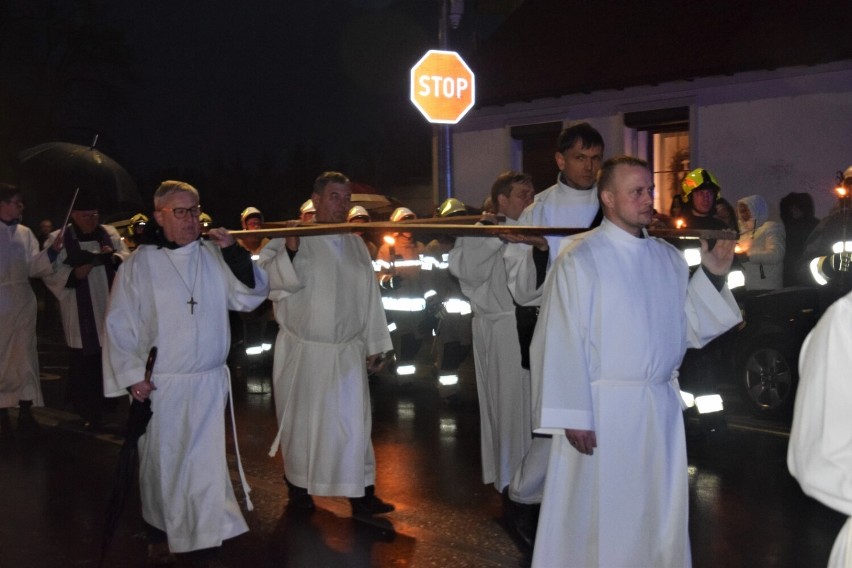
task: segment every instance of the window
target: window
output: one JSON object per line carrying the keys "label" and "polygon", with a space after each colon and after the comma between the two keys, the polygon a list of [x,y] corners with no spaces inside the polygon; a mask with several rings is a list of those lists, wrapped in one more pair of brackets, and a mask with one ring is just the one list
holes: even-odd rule
{"label": "window", "polygon": [[557,181],[558,169],[555,158],[557,139],[563,127],[561,122],[546,123],[511,127],[511,137],[520,144],[521,162],[520,167],[523,172],[532,175],[535,191],[539,192],[553,185]]}
{"label": "window", "polygon": [[638,112],[624,113],[625,137],[625,149],[628,154],[647,160],[652,167],[656,189],[655,200],[655,210],[668,215],[673,197],[681,193],[681,182],[690,170],[689,121],[689,107],[676,107]]}

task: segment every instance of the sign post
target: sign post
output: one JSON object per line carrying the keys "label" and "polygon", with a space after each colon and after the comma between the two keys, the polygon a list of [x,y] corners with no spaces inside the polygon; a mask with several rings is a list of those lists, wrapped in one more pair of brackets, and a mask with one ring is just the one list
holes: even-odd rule
{"label": "sign post", "polygon": [[435,179],[437,183],[435,187],[436,204],[453,195],[452,184],[452,142],[451,125],[458,123],[473,106],[475,102],[475,79],[473,73],[458,53],[444,50],[430,50],[411,68],[410,99],[429,122],[435,125],[437,147],[435,149],[436,166]]}

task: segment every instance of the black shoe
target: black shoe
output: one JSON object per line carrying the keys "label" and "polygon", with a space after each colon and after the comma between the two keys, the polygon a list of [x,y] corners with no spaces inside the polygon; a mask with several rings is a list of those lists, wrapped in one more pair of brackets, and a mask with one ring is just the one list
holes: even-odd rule
{"label": "black shoe", "polygon": [[195,568],[227,568],[220,558],[221,546],[217,547],[204,549],[178,554],[177,559],[179,566],[185,566]]}
{"label": "black shoe", "polygon": [[368,516],[379,515],[389,513],[395,510],[395,505],[384,501],[375,495],[375,487],[371,485],[365,488],[365,496],[358,498],[350,498],[349,500],[352,508],[353,516]]}
{"label": "black shoe", "polygon": [[171,553],[167,541],[162,541],[160,542],[149,542],[147,548],[147,566],[173,566],[177,561],[175,556]]}
{"label": "black shoe", "polygon": [[308,493],[306,488],[300,487],[293,484],[285,477],[284,479],[288,489],[288,494],[289,498],[286,506],[288,510],[311,511],[315,509],[315,504],[312,498]]}
{"label": "black shoe", "polygon": [[503,518],[511,521],[514,517],[515,512],[514,511],[513,503],[509,497],[508,492],[508,486],[506,486],[501,493],[502,508]]}
{"label": "black shoe", "polygon": [[534,546],[540,509],[540,504],[524,504],[512,502],[514,513],[512,519],[514,527],[518,535],[525,544],[531,548]]}
{"label": "black shoe", "polygon": [[0,433],[6,433],[12,431],[12,425],[8,410],[7,408],[2,408],[0,411]]}

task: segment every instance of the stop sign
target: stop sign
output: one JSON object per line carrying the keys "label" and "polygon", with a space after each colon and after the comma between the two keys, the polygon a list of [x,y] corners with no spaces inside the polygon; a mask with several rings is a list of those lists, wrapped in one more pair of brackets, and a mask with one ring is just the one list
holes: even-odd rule
{"label": "stop sign", "polygon": [[473,107],[475,100],[475,87],[474,74],[457,52],[449,51],[429,50],[411,69],[410,99],[430,123],[455,124]]}

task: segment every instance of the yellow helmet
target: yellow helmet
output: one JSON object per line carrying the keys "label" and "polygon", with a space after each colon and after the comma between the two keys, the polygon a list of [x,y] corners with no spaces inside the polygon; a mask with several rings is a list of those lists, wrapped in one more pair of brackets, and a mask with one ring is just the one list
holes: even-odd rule
{"label": "yellow helmet", "polygon": [[688,174],[684,179],[682,183],[682,193],[684,202],[691,203],[690,195],[693,191],[706,189],[715,190],[715,200],[721,198],[721,189],[719,183],[710,171],[703,168],[697,168]]}
{"label": "yellow helmet", "polygon": [[307,199],[300,207],[300,214],[311,213],[316,213],[316,209],[312,200],[313,199]]}
{"label": "yellow helmet", "polygon": [[390,222],[398,222],[411,219],[415,219],[417,218],[413,211],[408,208],[404,207],[397,207],[392,213],[390,217]]}
{"label": "yellow helmet", "polygon": [[213,223],[213,221],[210,215],[204,212],[202,212],[199,216],[199,222],[203,227],[207,227]]}
{"label": "yellow helmet", "polygon": [[141,213],[139,213],[131,217],[127,230],[130,236],[136,236],[140,234],[144,231],[145,226],[149,220],[147,216]]}
{"label": "yellow helmet", "polygon": [[447,217],[467,214],[467,210],[465,204],[459,200],[451,197],[445,200],[437,209],[437,217]]}

